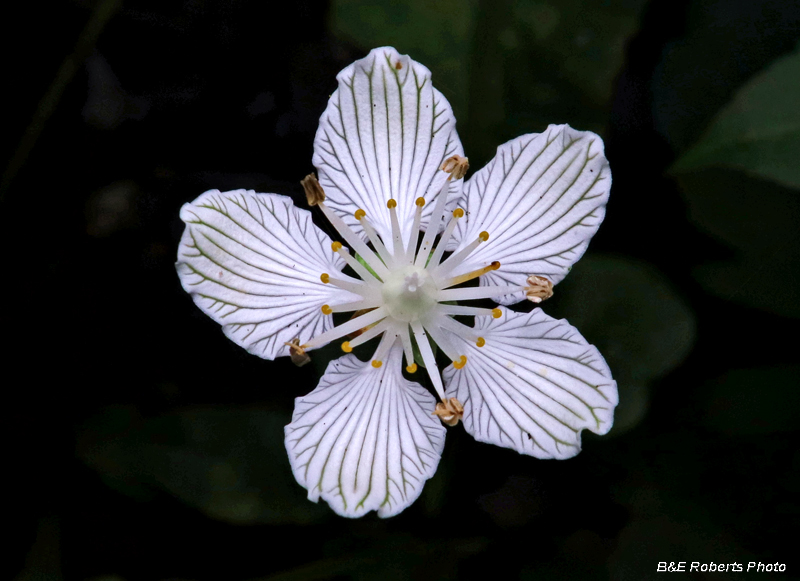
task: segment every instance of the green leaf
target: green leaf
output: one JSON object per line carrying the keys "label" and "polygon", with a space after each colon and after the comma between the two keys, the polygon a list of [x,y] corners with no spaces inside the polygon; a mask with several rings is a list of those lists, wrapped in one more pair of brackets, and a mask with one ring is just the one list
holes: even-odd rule
{"label": "green leaf", "polygon": [[[366,261],[357,253],[355,255],[356,260],[361,264],[374,276],[382,282],[382,280]],[[376,252],[376,256],[383,262],[379,255]]]}
{"label": "green leaf", "polygon": [[608,0],[601,2],[587,2],[583,0],[494,0],[480,2],[470,63],[469,114],[466,125],[460,125],[467,155],[478,163],[492,158],[498,145],[522,134],[544,131],[550,123],[568,123],[573,127],[602,134],[607,125],[615,83],[625,59],[625,47],[637,30],[647,0]]}
{"label": "green leaf", "polygon": [[691,273],[707,291],[734,302],[763,309],[784,316],[800,317],[800,279],[790,274],[800,271],[799,231],[796,226],[800,220],[800,200],[794,191],[775,183],[749,176],[740,171],[717,168],[709,168],[677,176],[687,202],[691,219],[699,228],[736,250],[736,255],[726,261],[700,265]]}
{"label": "green leaf", "polygon": [[731,102],[719,112],[702,138],[676,162],[671,171],[675,173],[685,172],[711,166],[723,166],[741,169],[751,174],[777,181],[785,186],[800,188],[800,109],[800,48],[793,53],[775,61],[770,67],[755,76],[738,91]]}
{"label": "green leaf", "polygon": [[146,489],[162,489],[212,518],[236,524],[266,523],[271,524],[303,524],[313,522],[327,513],[325,509],[306,500],[304,491],[295,483],[284,446],[284,428],[290,414],[255,408],[186,409],[173,414],[142,420],[132,408],[110,408],[85,424],[78,441],[78,456],[103,476],[107,483],[121,492],[146,500]]}
{"label": "green leaf", "polygon": [[589,255],[579,261],[563,282],[556,287],[555,296],[543,307],[550,315],[565,318],[580,331],[583,336],[597,347],[608,363],[619,389],[619,401],[611,434],[621,434],[638,424],[647,412],[650,396],[649,382],[663,376],[680,363],[691,349],[695,336],[695,324],[693,314],[662,274],[649,264],[609,256]]}

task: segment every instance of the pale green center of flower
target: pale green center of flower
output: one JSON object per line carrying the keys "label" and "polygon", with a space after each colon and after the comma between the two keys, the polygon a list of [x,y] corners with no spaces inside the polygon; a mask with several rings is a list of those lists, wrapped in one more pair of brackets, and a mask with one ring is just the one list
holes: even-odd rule
{"label": "pale green center of flower", "polygon": [[413,265],[406,265],[391,271],[381,288],[383,303],[391,317],[399,321],[410,322],[419,320],[424,317],[437,302],[438,290],[431,276],[424,268]]}

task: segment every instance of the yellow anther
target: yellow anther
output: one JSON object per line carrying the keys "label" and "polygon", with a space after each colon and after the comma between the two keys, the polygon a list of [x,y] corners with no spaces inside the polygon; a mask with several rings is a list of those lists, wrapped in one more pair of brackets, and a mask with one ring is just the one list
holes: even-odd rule
{"label": "yellow anther", "polygon": [[482,231],[479,235],[479,239],[484,242],[488,240],[489,238],[489,233],[485,231]]}
{"label": "yellow anther", "polygon": [[499,261],[493,261],[490,266],[491,266],[493,270],[497,270],[499,269],[501,265]]}
{"label": "yellow anther", "polygon": [[387,208],[391,209],[396,207],[397,206],[397,202],[393,199],[389,199],[387,202]]}
{"label": "yellow anther", "polygon": [[457,369],[461,369],[465,366],[467,362],[467,358],[466,355],[462,355],[459,360],[460,361],[455,361],[453,362],[453,366]]}
{"label": "yellow anther", "polygon": [[492,317],[496,319],[501,317],[502,315],[502,313],[500,309],[499,308],[495,308],[493,309],[492,310]]}
{"label": "yellow anther", "polygon": [[322,313],[326,315],[330,315],[332,312],[332,310],[330,306],[326,304],[323,304],[321,308]]}
{"label": "yellow anther", "polygon": [[349,341],[346,341],[341,344],[341,348],[345,353],[349,353],[352,352],[352,348]]}
{"label": "yellow anther", "polygon": [[356,220],[360,220],[364,217],[366,216],[366,212],[362,209],[357,209],[355,213],[354,214],[354,218],[355,216]]}
{"label": "yellow anther", "polygon": [[342,244],[338,241],[334,241],[333,243],[332,241],[331,247],[333,252],[337,252],[342,248]]}
{"label": "yellow anther", "polygon": [[324,273],[320,275],[320,279],[324,284],[328,284],[329,282],[330,277],[329,274],[325,273]]}
{"label": "yellow anther", "polygon": [[415,202],[415,203],[418,207],[422,207],[425,205],[425,201],[423,197],[418,197]]}
{"label": "yellow anther", "polygon": [[459,218],[463,217],[464,213],[463,209],[459,208],[456,208],[453,212],[453,217],[455,218]]}
{"label": "yellow anther", "polygon": [[479,348],[484,346],[485,344],[485,339],[482,337],[478,337],[476,342],[476,346],[479,347]]}
{"label": "yellow anther", "polygon": [[372,363],[371,363],[374,368],[380,368],[382,365],[382,361],[378,360],[373,360]]}
{"label": "yellow anther", "polygon": [[412,363],[412,364],[407,366],[405,370],[409,373],[414,373],[416,372],[418,368],[416,363]]}

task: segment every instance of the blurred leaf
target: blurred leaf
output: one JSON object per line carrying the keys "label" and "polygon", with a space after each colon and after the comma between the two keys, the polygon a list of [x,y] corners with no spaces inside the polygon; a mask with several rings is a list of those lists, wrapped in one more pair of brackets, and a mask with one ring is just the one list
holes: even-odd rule
{"label": "blurred leaf", "polygon": [[466,114],[469,49],[474,23],[474,0],[442,0],[435,2],[420,0],[333,0],[331,8],[331,27],[335,35],[345,38],[366,51],[381,46],[390,45],[432,70],[434,86],[442,92],[450,102],[457,117]]}
{"label": "blurred leaf", "polygon": [[13,581],[61,581],[63,578],[61,562],[60,531],[59,523],[55,518],[47,517],[40,520],[35,540],[25,560],[25,567]]}
{"label": "blurred leaf", "polygon": [[677,177],[688,204],[691,218],[700,228],[736,249],[738,254],[734,259],[700,266],[693,272],[697,279],[708,291],[729,300],[764,309],[785,316],[800,316],[800,251],[797,225],[800,221],[800,201],[793,191],[773,183],[751,177],[734,170],[707,169]]}
{"label": "blurred leaf", "polygon": [[564,281],[556,287],[555,296],[544,308],[551,315],[566,318],[591,343],[595,344],[608,363],[618,384],[620,402],[615,412],[615,423],[611,433],[620,434],[635,426],[645,415],[649,402],[649,382],[664,375],[679,364],[691,349],[695,336],[694,315],[672,289],[668,281],[651,265],[615,257],[594,255],[585,257],[579,261]]}
{"label": "blurred leaf", "polygon": [[659,131],[673,147],[674,151],[683,151],[697,140],[716,114],[734,97],[736,89],[777,59],[793,50],[800,34],[800,4],[783,0],[750,0],[746,2],[733,2],[726,0],[702,0],[677,5],[673,8],[686,14],[677,17],[687,32],[683,38],[668,41],[663,48],[663,59],[654,73],[652,92],[653,114]]}
{"label": "blurred leaf", "polygon": [[543,131],[550,123],[567,123],[576,128],[602,133],[607,126],[614,84],[624,62],[627,43],[637,31],[646,0],[559,0],[537,1],[484,0],[480,3],[470,72],[469,117],[465,132],[468,154],[480,162],[491,158],[497,146],[521,134]]}
{"label": "blurred leaf", "polygon": [[780,367],[776,368],[741,369],[729,371],[709,384],[709,405],[706,415],[706,424],[713,429],[730,435],[737,434],[760,434],[800,429],[800,392],[797,387],[800,383],[800,367]]}
{"label": "blurred leaf", "polygon": [[481,537],[422,541],[406,533],[399,532],[375,541],[363,551],[306,563],[296,568],[251,581],[307,581],[345,578],[360,581],[386,581],[414,579],[433,579],[442,580],[462,578],[458,575],[460,562],[486,549],[488,542]]}
{"label": "blurred leaf", "polygon": [[765,71],[755,76],[738,91],[731,102],[719,112],[703,137],[679,159],[672,168],[672,172],[683,172],[709,166],[726,166],[739,168],[753,174],[772,179],[787,186],[800,187],[800,111],[797,104],[800,99],[800,50],[778,60]]}
{"label": "blurred leaf", "polygon": [[225,408],[217,409],[188,409],[175,414],[140,421],[130,409],[111,408],[85,426],[78,443],[78,456],[105,477],[110,484],[122,492],[143,498],[148,487],[161,488],[213,518],[237,524],[266,523],[270,524],[309,523],[327,514],[327,509],[310,502],[292,475],[284,446],[283,426],[290,419],[279,413],[262,409]]}

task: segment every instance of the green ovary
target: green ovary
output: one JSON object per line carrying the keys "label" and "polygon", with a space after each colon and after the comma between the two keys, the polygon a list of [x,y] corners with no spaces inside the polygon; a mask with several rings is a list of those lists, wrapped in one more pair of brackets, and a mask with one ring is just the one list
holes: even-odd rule
{"label": "green ovary", "polygon": [[392,272],[384,283],[381,290],[384,304],[390,316],[397,320],[409,322],[424,318],[427,313],[437,302],[438,290],[432,279],[425,269],[412,265],[399,268]]}

